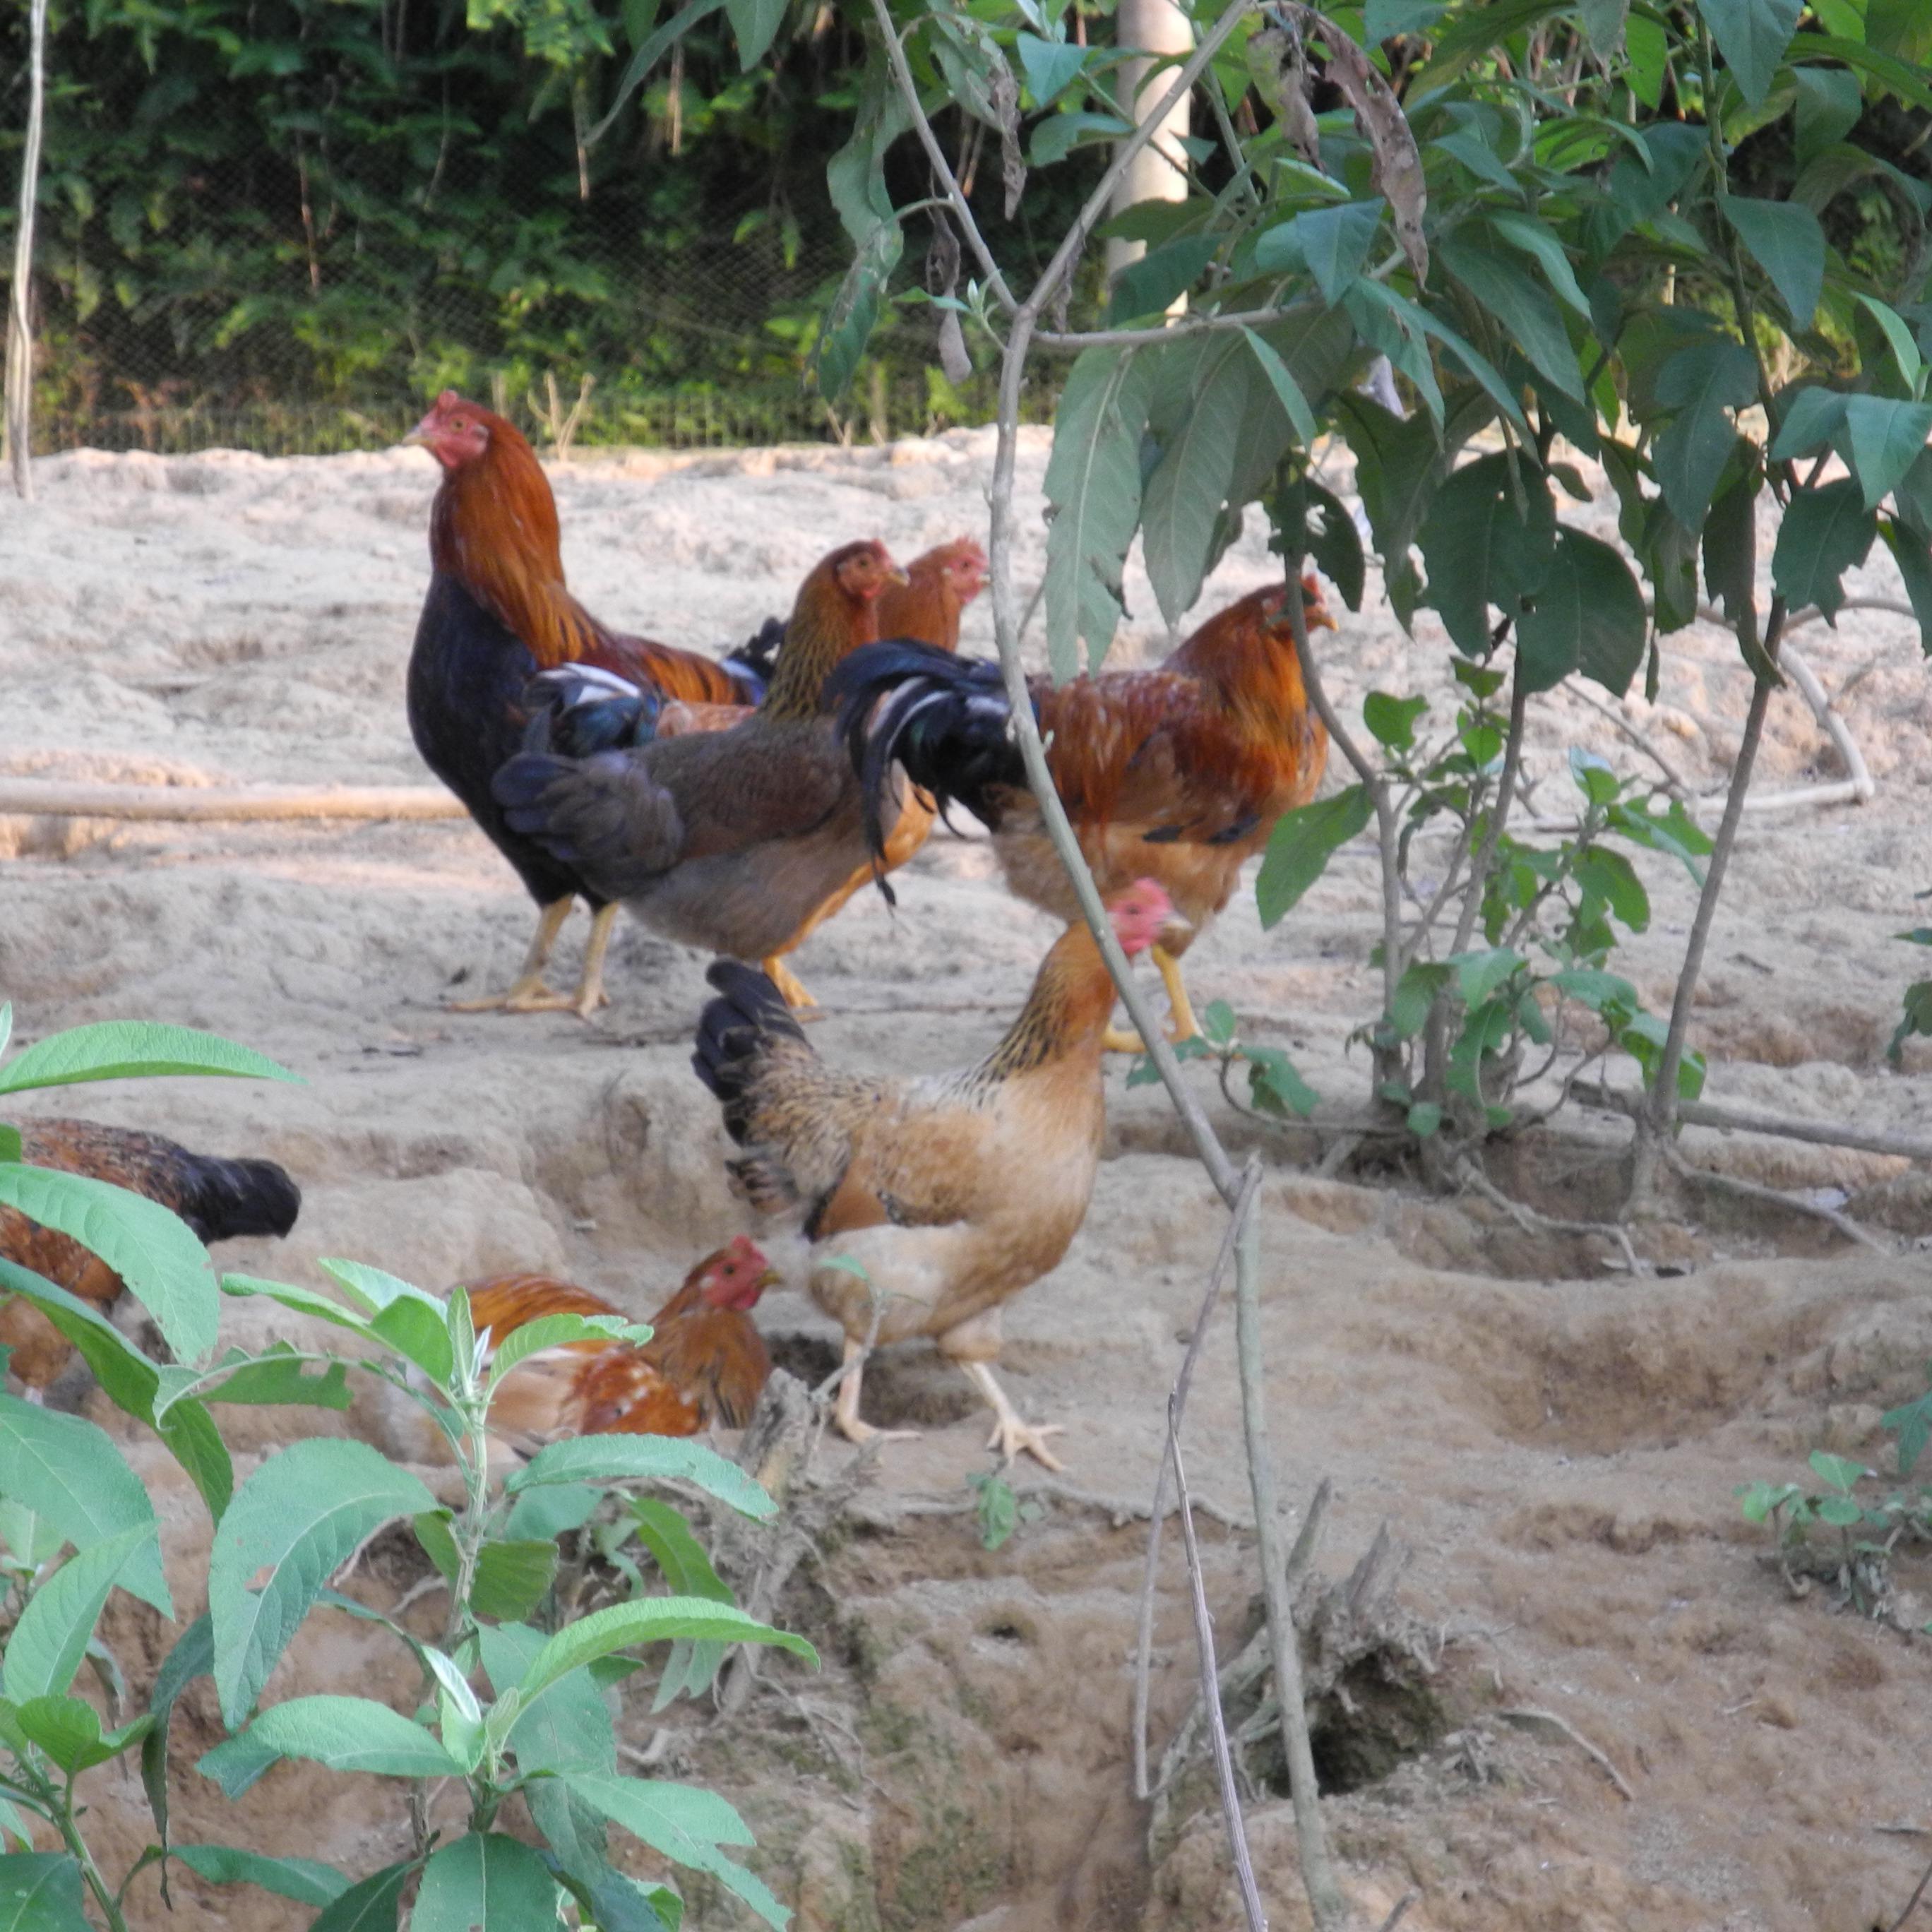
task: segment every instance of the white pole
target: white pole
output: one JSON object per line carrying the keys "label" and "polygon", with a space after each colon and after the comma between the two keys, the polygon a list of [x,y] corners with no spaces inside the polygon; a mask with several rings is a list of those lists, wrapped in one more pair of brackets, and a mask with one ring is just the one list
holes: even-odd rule
{"label": "white pole", "polygon": [[32,501],[34,494],[31,468],[31,413],[33,364],[30,299],[38,176],[42,143],[44,94],[44,58],[47,0],[31,0],[28,115],[22,163],[20,218],[8,321],[5,382],[5,442],[16,494],[23,500]]}
{"label": "white pole", "polygon": [[[1190,130],[1190,101],[1185,94],[1161,121],[1157,132],[1130,163],[1113,197],[1113,212],[1149,200],[1183,201],[1187,196],[1185,156],[1179,142]],[[1120,0],[1116,20],[1117,44],[1150,55],[1185,55],[1193,49],[1193,33],[1186,16],[1172,0]],[[1145,119],[1171,83],[1173,70],[1150,59],[1136,59],[1122,64],[1121,99],[1133,100],[1137,122]],[[1112,239],[1107,243],[1106,266],[1110,280],[1146,252],[1144,243]]]}

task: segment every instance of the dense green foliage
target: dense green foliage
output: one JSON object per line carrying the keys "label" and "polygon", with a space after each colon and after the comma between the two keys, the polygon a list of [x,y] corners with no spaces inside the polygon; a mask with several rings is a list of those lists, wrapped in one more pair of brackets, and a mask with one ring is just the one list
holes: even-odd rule
{"label": "dense green foliage", "polygon": [[[117,1407],[161,1441],[194,1483],[212,1523],[204,1613],[178,1635],[138,1713],[104,1730],[98,1706],[71,1687],[91,1658],[112,1711],[127,1685],[96,1627],[117,1589],[174,1618],[154,1503],[112,1438],[93,1423],[0,1395],[0,1905],[21,1932],[87,1932],[82,1894],[113,1932],[125,1932],[128,1886],[147,1866],[176,1860],[211,1883],[250,1883],[319,1910],[316,1932],[393,1932],[410,1888],[418,1928],[573,1924],[614,1932],[676,1932],[682,1906],[675,1892],[622,1876],[607,1857],[611,1824],[724,1889],[779,1928],[788,1914],[728,1850],[752,1841],[733,1808],[700,1788],[621,1775],[607,1689],[638,1666],[624,1652],[668,1642],[658,1700],[704,1690],[732,1643],[776,1644],[815,1662],[810,1646],[744,1614],[678,1512],[628,1487],[674,1479],[754,1520],[775,1514],[770,1497],[736,1467],[698,1444],[654,1437],[597,1436],[552,1443],[504,1474],[492,1470],[486,1434],[491,1400],[514,1364],[536,1350],[583,1340],[647,1340],[649,1328],[565,1315],[529,1324],[491,1354],[460,1287],[444,1299],[360,1263],[324,1262],[337,1293],[213,1273],[188,1228],[140,1196],[20,1162],[17,1132],[0,1126],[0,1195],[110,1259],[154,1317],[176,1360],[152,1360],[94,1307],[16,1264],[0,1261],[0,1289],[32,1302],[74,1344]],[[229,1736],[194,1765],[233,1799],[287,1759],[404,1781],[416,1840],[412,1856],[366,1874],[223,1845],[175,1845],[170,1837],[170,1719],[185,1686],[211,1676]],[[348,1368],[384,1380],[427,1413],[462,1474],[462,1507],[444,1507],[417,1475],[362,1442],[329,1433],[297,1441],[260,1462],[239,1487],[213,1411],[229,1403],[349,1406]],[[182,1072],[289,1078],[275,1064],[219,1039],[173,1027],[110,1023],[52,1036],[0,1067],[0,1094],[127,1076]],[[363,1696],[260,1698],[302,1625],[316,1612],[351,1616],[386,1632],[422,1671],[422,1708],[410,1714]],[[330,1587],[337,1570],[374,1534],[405,1522],[443,1581],[445,1630],[436,1644]],[[110,1881],[87,1844],[75,1780],[137,1749],[157,1838],[129,1869]],[[339,1351],[215,1352],[220,1295],[269,1300],[328,1326]],[[602,1514],[596,1542],[630,1586],[588,1614],[560,1619],[554,1592],[559,1543]],[[431,1780],[465,1795],[462,1821],[430,1831]],[[528,1814],[542,1850],[500,1828],[512,1803]],[[634,1536],[670,1593],[659,1593],[620,1546]],[[64,1850],[34,1852],[28,1818],[58,1833]]]}

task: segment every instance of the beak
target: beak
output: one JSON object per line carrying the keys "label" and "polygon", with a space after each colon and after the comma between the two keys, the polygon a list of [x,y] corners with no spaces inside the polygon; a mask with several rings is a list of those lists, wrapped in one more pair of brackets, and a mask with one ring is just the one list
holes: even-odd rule
{"label": "beak", "polygon": [[1324,628],[1331,631],[1338,631],[1339,626],[1323,603],[1318,603],[1305,612],[1304,620],[1306,626],[1310,630]]}
{"label": "beak", "polygon": [[758,1277],[753,1286],[756,1292],[762,1293],[766,1288],[778,1287],[783,1280],[782,1271],[775,1267],[769,1267]]}
{"label": "beak", "polygon": [[415,446],[428,447],[430,442],[433,416],[427,414],[411,431],[400,439],[400,446]]}
{"label": "beak", "polygon": [[1156,936],[1154,944],[1170,956],[1178,955],[1185,950],[1195,936],[1196,928],[1192,922],[1175,912],[1163,922]]}
{"label": "beak", "polygon": [[901,586],[908,586],[910,581],[908,572],[904,568],[896,566],[887,574],[887,581]]}

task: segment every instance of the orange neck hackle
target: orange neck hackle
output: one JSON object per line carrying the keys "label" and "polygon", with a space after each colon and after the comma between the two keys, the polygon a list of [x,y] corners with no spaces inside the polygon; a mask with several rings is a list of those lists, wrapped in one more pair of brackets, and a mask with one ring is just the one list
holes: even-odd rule
{"label": "orange neck hackle", "polygon": [[[1282,584],[1275,584],[1251,593],[1208,619],[1168,659],[1168,668],[1190,674],[1211,688],[1227,708],[1255,728],[1272,733],[1306,711],[1307,700]],[[1301,590],[1307,628],[1335,628],[1312,574],[1304,577]]]}
{"label": "orange neck hackle", "polygon": [[853,650],[878,638],[877,599],[887,585],[907,581],[882,543],[868,541],[844,545],[824,559],[806,578],[786,627],[785,643],[761,712],[772,718],[796,720],[817,717],[821,711],[824,682],[834,666]]}

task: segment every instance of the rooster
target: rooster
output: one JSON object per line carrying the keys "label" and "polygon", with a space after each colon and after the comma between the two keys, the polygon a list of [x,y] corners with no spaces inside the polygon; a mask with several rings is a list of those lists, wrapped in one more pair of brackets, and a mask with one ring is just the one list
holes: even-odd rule
{"label": "rooster", "polygon": [[[1194,933],[1226,907],[1244,861],[1262,849],[1283,813],[1312,799],[1325,764],[1328,735],[1308,705],[1282,585],[1255,592],[1210,618],[1157,668],[1078,677],[1061,686],[1036,676],[1028,684],[1054,783],[1102,895],[1144,874],[1159,880]],[[966,808],[988,826],[1010,886],[1024,899],[1061,917],[1077,916],[1078,904],[1026,782],[1000,668],[994,661],[958,659],[911,644],[885,643],[854,654],[836,673],[832,688],[868,802],[886,782],[895,760],[913,785]],[[1177,1041],[1199,1031],[1173,948],[1163,944],[1153,954],[1169,994]],[[1307,625],[1334,628],[1312,575],[1300,586]],[[873,850],[885,854],[901,807],[872,811]],[[1131,1033],[1108,1033],[1109,1048],[1139,1052],[1143,1043]]]}
{"label": "rooster", "polygon": [[[927,1335],[962,1369],[997,1418],[989,1445],[1009,1460],[1023,1450],[1057,1469],[1046,1440],[1060,1430],[1024,1422],[994,1378],[1002,1303],[1058,1264],[1084,1218],[1096,1177],[1104,1123],[1102,1042],[1115,992],[1098,946],[1084,922],[1070,925],[1045,957],[1023,1010],[991,1054],[960,1072],[908,1081],[835,1072],[822,1063],[775,988],[763,975],[730,961],[714,962],[707,976],[718,993],[700,1018],[693,1066],[722,1106],[724,1127],[743,1152],[730,1164],[735,1184],[761,1212],[795,1216],[808,1246],[802,1286],[845,1331],[845,1366],[836,1417],[843,1434],[861,1443],[880,1434],[859,1417],[862,1362],[871,1344]],[[1123,949],[1132,957],[1156,941],[1184,942],[1168,896],[1150,878],[1113,896],[1109,916]]]}
{"label": "rooster", "polygon": [[868,858],[865,803],[823,696],[826,676],[842,657],[876,638],[874,602],[886,585],[903,579],[881,544],[866,541],[836,549],[807,576],[788,624],[787,640],[764,705],[730,729],[656,740],[637,694],[595,670],[547,671],[532,681],[529,748],[496,773],[493,790],[506,824],[606,901],[622,901],[645,925],[674,940],[748,960],[772,958]]}
{"label": "rooster", "polygon": [[[489,789],[495,770],[517,751],[524,728],[521,695],[536,672],[566,664],[602,668],[632,682],[654,707],[667,698],[719,703],[756,702],[761,686],[754,673],[734,674],[700,655],[609,631],[578,603],[566,586],[555,499],[539,462],[524,435],[503,418],[446,390],[406,441],[428,448],[444,471],[430,514],[432,578],[410,658],[406,703],[416,748],[517,872],[541,909],[538,929],[518,977],[505,992],[457,1004],[454,1011],[572,1011],[586,1018],[605,1003],[602,972],[616,908],[584,886],[572,869],[508,827]],[[544,984],[544,967],[575,897],[584,896],[593,912],[592,928],[577,992],[560,995]]]}
{"label": "rooster", "polygon": [[[300,1210],[300,1190],[284,1168],[268,1160],[224,1159],[196,1154],[162,1136],[79,1120],[52,1118],[21,1126],[22,1162],[110,1183],[153,1200],[181,1217],[203,1244],[242,1237],[288,1234]],[[124,1290],[121,1276],[77,1241],[0,1204],[0,1256],[104,1310],[113,1306]],[[65,1367],[74,1350],[48,1320],[26,1301],[14,1298],[0,1306],[0,1342],[12,1347],[11,1370],[36,1400]]]}
{"label": "rooster", "polygon": [[[758,1246],[742,1234],[693,1267],[678,1291],[649,1320],[653,1334],[644,1345],[584,1340],[539,1351],[515,1365],[505,1378],[490,1407],[490,1430],[506,1441],[531,1448],[563,1437],[604,1432],[691,1436],[718,1422],[733,1429],[745,1426],[770,1374],[770,1358],[749,1312],[778,1276]],[[489,1331],[493,1348],[530,1322],[559,1313],[624,1318],[621,1311],[588,1290],[548,1276],[522,1273],[466,1285],[476,1329]]]}

